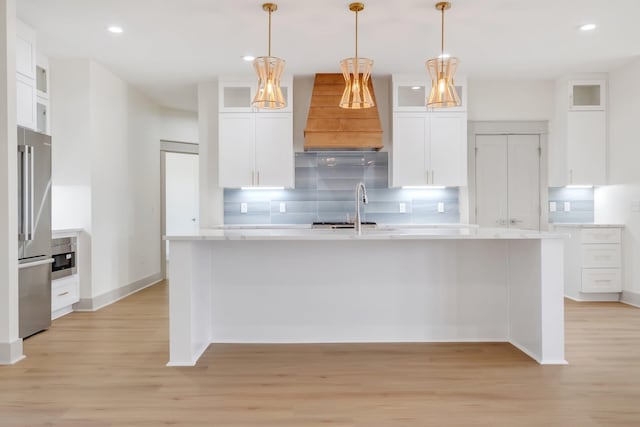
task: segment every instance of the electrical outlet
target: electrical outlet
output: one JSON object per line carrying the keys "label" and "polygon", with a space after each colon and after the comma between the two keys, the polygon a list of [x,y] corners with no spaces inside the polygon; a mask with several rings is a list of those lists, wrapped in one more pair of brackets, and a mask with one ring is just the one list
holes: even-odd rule
{"label": "electrical outlet", "polygon": [[248,211],[248,207],[247,203],[244,202],[240,204],[240,212],[243,213],[247,213]]}
{"label": "electrical outlet", "polygon": [[402,202],[400,203],[399,204],[399,212],[402,213],[406,213],[406,203]]}
{"label": "electrical outlet", "polygon": [[284,202],[280,202],[279,205],[279,212],[282,213],[286,213],[286,203]]}
{"label": "electrical outlet", "polygon": [[557,210],[557,203],[555,202],[550,202],[549,205],[549,211],[552,212],[556,212]]}
{"label": "electrical outlet", "polygon": [[439,214],[440,213],[444,213],[445,211],[445,207],[444,202],[438,202],[437,209]]}
{"label": "electrical outlet", "polygon": [[570,212],[571,210],[571,202],[567,201],[565,201],[564,204],[564,211],[566,212]]}

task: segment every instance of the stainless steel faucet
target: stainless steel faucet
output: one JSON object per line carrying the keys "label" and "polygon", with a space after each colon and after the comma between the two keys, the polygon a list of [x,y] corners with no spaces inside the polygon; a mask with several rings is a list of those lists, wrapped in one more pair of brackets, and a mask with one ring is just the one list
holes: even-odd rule
{"label": "stainless steel faucet", "polygon": [[[362,227],[360,211],[360,203],[361,199],[365,206],[368,202],[368,200],[366,192],[366,188],[363,182],[359,182],[356,187],[355,196],[356,213],[355,216],[354,227],[357,234],[360,235],[362,231]],[[362,197],[360,195],[362,189]]]}

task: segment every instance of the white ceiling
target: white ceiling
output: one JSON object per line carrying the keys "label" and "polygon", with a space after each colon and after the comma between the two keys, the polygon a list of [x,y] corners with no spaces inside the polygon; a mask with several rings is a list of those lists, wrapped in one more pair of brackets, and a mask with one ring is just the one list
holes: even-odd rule
{"label": "white ceiling", "polygon": [[[196,110],[195,83],[212,79],[219,74],[252,73],[251,64],[241,60],[242,54],[267,55],[267,14],[261,10],[261,0],[18,0],[18,17],[38,30],[38,49],[49,56],[88,57],[97,60],[162,104],[170,107]],[[565,73],[610,71],[640,54],[640,0],[453,0],[453,7],[446,15],[447,51],[461,59],[461,72],[472,78],[553,78]],[[273,15],[272,55],[286,59],[288,73],[309,75],[319,72],[339,72],[339,60],[354,55],[354,14],[348,11],[349,0],[276,0],[280,9]],[[398,72],[419,73],[424,71],[424,60],[438,54],[440,42],[440,15],[434,8],[435,0],[365,0],[365,9],[360,16],[360,54],[375,60],[374,74],[388,74]],[[578,31],[578,25],[595,22],[599,28],[589,33]],[[109,34],[105,28],[114,24],[124,27],[123,35]]]}

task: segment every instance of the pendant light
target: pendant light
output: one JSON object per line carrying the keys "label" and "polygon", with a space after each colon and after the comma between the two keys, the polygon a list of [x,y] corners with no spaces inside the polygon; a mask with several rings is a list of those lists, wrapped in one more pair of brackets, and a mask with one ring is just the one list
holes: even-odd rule
{"label": "pendant light", "polygon": [[345,81],[345,88],[339,106],[348,109],[362,109],[374,107],[375,105],[368,86],[373,63],[372,59],[364,58],[360,58],[358,54],[358,13],[364,10],[364,3],[350,3],[349,10],[355,13],[355,57],[345,59],[340,62],[342,71]]}
{"label": "pendant light", "polygon": [[434,108],[444,108],[460,106],[461,102],[455,87],[454,78],[459,62],[458,58],[446,56],[444,48],[444,31],[445,26],[444,21],[445,10],[452,8],[450,2],[438,2],[434,7],[441,12],[441,53],[440,57],[428,60],[425,65],[432,79],[431,90],[427,102],[427,107]]}
{"label": "pendant light", "polygon": [[285,67],[285,62],[283,59],[271,56],[271,23],[272,13],[278,9],[276,3],[266,3],[261,6],[269,15],[268,56],[257,57],[253,62],[254,68],[258,77],[258,89],[252,103],[253,106],[259,109],[280,109],[286,107],[286,102],[283,96],[280,84],[281,77]]}

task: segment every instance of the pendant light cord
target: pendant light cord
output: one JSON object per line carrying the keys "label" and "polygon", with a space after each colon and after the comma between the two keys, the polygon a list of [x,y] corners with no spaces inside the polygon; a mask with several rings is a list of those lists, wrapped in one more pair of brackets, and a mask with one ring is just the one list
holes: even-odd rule
{"label": "pendant light cord", "polygon": [[444,24],[445,6],[442,6],[441,9],[441,72],[444,73],[444,58],[445,60],[444,53]]}
{"label": "pendant light cord", "polygon": [[272,11],[273,10],[269,9],[268,32],[268,56],[271,57],[271,39],[272,15]]}
{"label": "pendant light cord", "polygon": [[355,14],[355,53],[356,63],[358,59],[358,11],[356,11]]}

